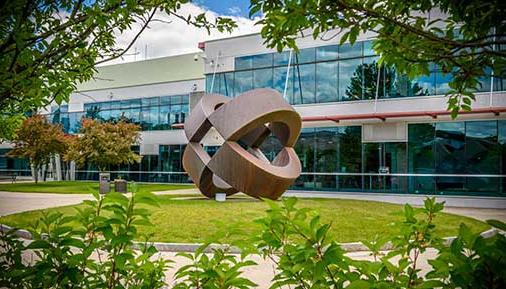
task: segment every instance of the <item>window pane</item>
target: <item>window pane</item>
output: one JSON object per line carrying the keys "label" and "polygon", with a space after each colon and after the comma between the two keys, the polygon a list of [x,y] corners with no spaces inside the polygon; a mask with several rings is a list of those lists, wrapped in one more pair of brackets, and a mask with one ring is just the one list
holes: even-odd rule
{"label": "window pane", "polygon": [[295,55],[296,62],[300,64],[314,62],[315,60],[315,48],[306,48],[304,49],[300,49],[298,54]]}
{"label": "window pane", "polygon": [[369,40],[363,42],[364,48],[363,48],[364,50],[363,55],[365,56],[376,55],[376,54],[373,49],[373,41]]}
{"label": "window pane", "polygon": [[294,67],[294,93],[295,103],[299,104],[300,103],[306,104],[309,103],[315,103],[315,64],[308,64],[304,65],[299,65],[298,67]]}
{"label": "window pane", "polygon": [[273,86],[273,72],[272,68],[267,68],[265,69],[257,69],[253,71],[253,82],[254,88],[272,88]]}
{"label": "window pane", "polygon": [[339,58],[348,58],[361,57],[362,55],[362,42],[357,42],[353,45],[348,44],[350,43],[346,43],[340,46],[339,47]]}
{"label": "window pane", "polygon": [[[500,148],[498,141],[497,121],[474,121],[470,122],[466,122],[466,152],[467,174],[500,174],[500,169],[499,165],[500,161]],[[490,192],[496,194],[499,189],[499,179],[487,177],[471,177],[467,179],[467,188],[471,193]]]}
{"label": "window pane", "polygon": [[438,95],[443,95],[447,93],[450,89],[449,85],[448,84],[451,80],[452,79],[451,74],[445,74],[441,72],[436,72],[436,81],[435,94]]}
{"label": "window pane", "polygon": [[240,72],[235,72],[234,77],[234,84],[235,82],[234,88],[235,96],[236,96],[246,91],[251,90],[253,86],[252,83],[253,78],[252,75],[252,71],[238,71]]}
{"label": "window pane", "polygon": [[[273,58],[274,66],[287,66],[289,61],[289,59],[290,51],[284,51],[280,53],[273,53]],[[292,58],[291,64],[293,65],[293,60]]]}
{"label": "window pane", "polygon": [[338,73],[338,65],[336,60],[331,62],[324,62],[316,64],[316,100],[318,103],[329,102],[333,102],[338,101],[338,81],[337,77]]}
{"label": "window pane", "polygon": [[235,58],[235,69],[238,70],[251,69],[252,67],[252,56],[242,56],[244,57],[239,57]]}
{"label": "window pane", "polygon": [[[277,67],[273,69],[273,88],[277,90],[278,90],[279,93],[283,95],[285,88],[287,70],[289,70],[285,67]],[[293,75],[294,71],[293,67],[290,69],[286,91],[286,95],[285,98],[289,103],[293,104]]]}
{"label": "window pane", "polygon": [[[380,87],[377,91],[378,77],[378,71],[379,71],[377,62],[379,58],[377,57],[369,57],[364,58],[363,63],[361,68],[357,68],[356,72],[358,77],[353,76],[350,83],[351,91],[355,91],[351,94],[360,95],[359,82],[361,79],[362,83],[362,87],[363,99],[376,99],[376,94],[378,91],[378,98],[383,97],[384,91],[384,86],[385,80],[384,71],[380,70],[382,72],[380,76]],[[359,78],[360,72],[361,74]]]}
{"label": "window pane", "polygon": [[[306,128],[302,130],[298,140],[295,146],[295,150],[299,157],[301,164],[302,168],[302,172],[314,172],[314,159],[315,137],[315,132],[313,128]],[[313,175],[302,175],[294,182],[294,187],[301,188],[310,189],[314,189],[314,179]]]}
{"label": "window pane", "polygon": [[[466,172],[465,153],[465,122],[442,122],[436,124],[435,154],[436,154],[435,166],[437,174],[463,174]],[[462,191],[464,188],[464,178],[458,177],[438,177],[436,182],[437,188],[437,193],[450,193],[453,191]]]}
{"label": "window pane", "polygon": [[316,48],[316,59],[317,61],[334,60],[338,58],[338,46],[336,45],[328,45],[330,46],[325,46]]}
{"label": "window pane", "polygon": [[224,91],[221,93],[226,96],[233,97],[234,95],[234,73],[232,72],[228,72],[223,74],[223,85]]}
{"label": "window pane", "polygon": [[430,75],[417,77],[412,80],[413,84],[413,96],[419,96],[434,95],[435,93],[435,73],[431,73]]}
{"label": "window pane", "polygon": [[262,54],[253,56],[252,63],[252,67],[254,68],[258,68],[271,67],[273,63],[273,55],[270,53],[266,54]]}
{"label": "window pane", "polygon": [[341,101],[352,100],[357,100],[361,99],[362,93],[362,59],[354,59],[348,60],[339,61],[339,93]]}

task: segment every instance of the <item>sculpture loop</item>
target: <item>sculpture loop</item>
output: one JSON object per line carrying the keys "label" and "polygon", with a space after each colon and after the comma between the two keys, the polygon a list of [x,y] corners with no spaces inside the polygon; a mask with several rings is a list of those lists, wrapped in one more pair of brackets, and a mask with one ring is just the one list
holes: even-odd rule
{"label": "sculpture loop", "polygon": [[[244,93],[233,99],[217,94],[205,94],[191,112],[184,125],[185,133],[189,142],[183,154],[183,167],[203,194],[210,198],[215,197],[216,193],[224,193],[229,195],[241,192],[253,197],[275,199],[279,198],[300,174],[301,170],[300,162],[293,147],[296,142],[301,130],[301,119],[299,115],[283,98],[277,91],[270,89],[256,89]],[[224,140],[222,145],[212,157],[207,153],[201,143],[205,135],[209,132],[213,127]],[[263,142],[271,134],[278,138],[283,147],[271,163],[259,148]]]}

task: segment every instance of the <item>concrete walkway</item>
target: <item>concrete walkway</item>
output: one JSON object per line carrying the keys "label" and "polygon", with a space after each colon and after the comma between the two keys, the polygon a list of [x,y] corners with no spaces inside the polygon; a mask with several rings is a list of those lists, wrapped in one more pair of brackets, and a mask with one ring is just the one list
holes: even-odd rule
{"label": "concrete walkway", "polygon": [[0,216],[1,216],[28,211],[78,204],[85,200],[92,200],[94,196],[87,194],[58,194],[36,193],[28,193],[8,192],[0,191]]}

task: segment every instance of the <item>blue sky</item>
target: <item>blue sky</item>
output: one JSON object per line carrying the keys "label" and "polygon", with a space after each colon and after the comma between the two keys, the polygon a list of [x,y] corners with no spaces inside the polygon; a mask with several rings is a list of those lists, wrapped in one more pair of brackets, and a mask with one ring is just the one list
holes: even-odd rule
{"label": "blue sky", "polygon": [[248,17],[250,1],[248,0],[193,0],[192,2],[197,5],[207,9],[215,12],[221,15],[228,15],[237,16]]}

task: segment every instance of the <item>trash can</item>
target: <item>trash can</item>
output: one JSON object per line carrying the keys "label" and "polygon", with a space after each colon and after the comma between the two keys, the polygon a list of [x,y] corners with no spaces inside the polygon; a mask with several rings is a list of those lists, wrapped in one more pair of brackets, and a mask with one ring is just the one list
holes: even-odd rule
{"label": "trash can", "polygon": [[108,173],[100,173],[99,176],[99,193],[101,194],[105,194],[110,192],[110,174]]}
{"label": "trash can", "polygon": [[114,182],[115,188],[115,192],[123,193],[127,193],[127,181],[123,179],[115,179]]}

